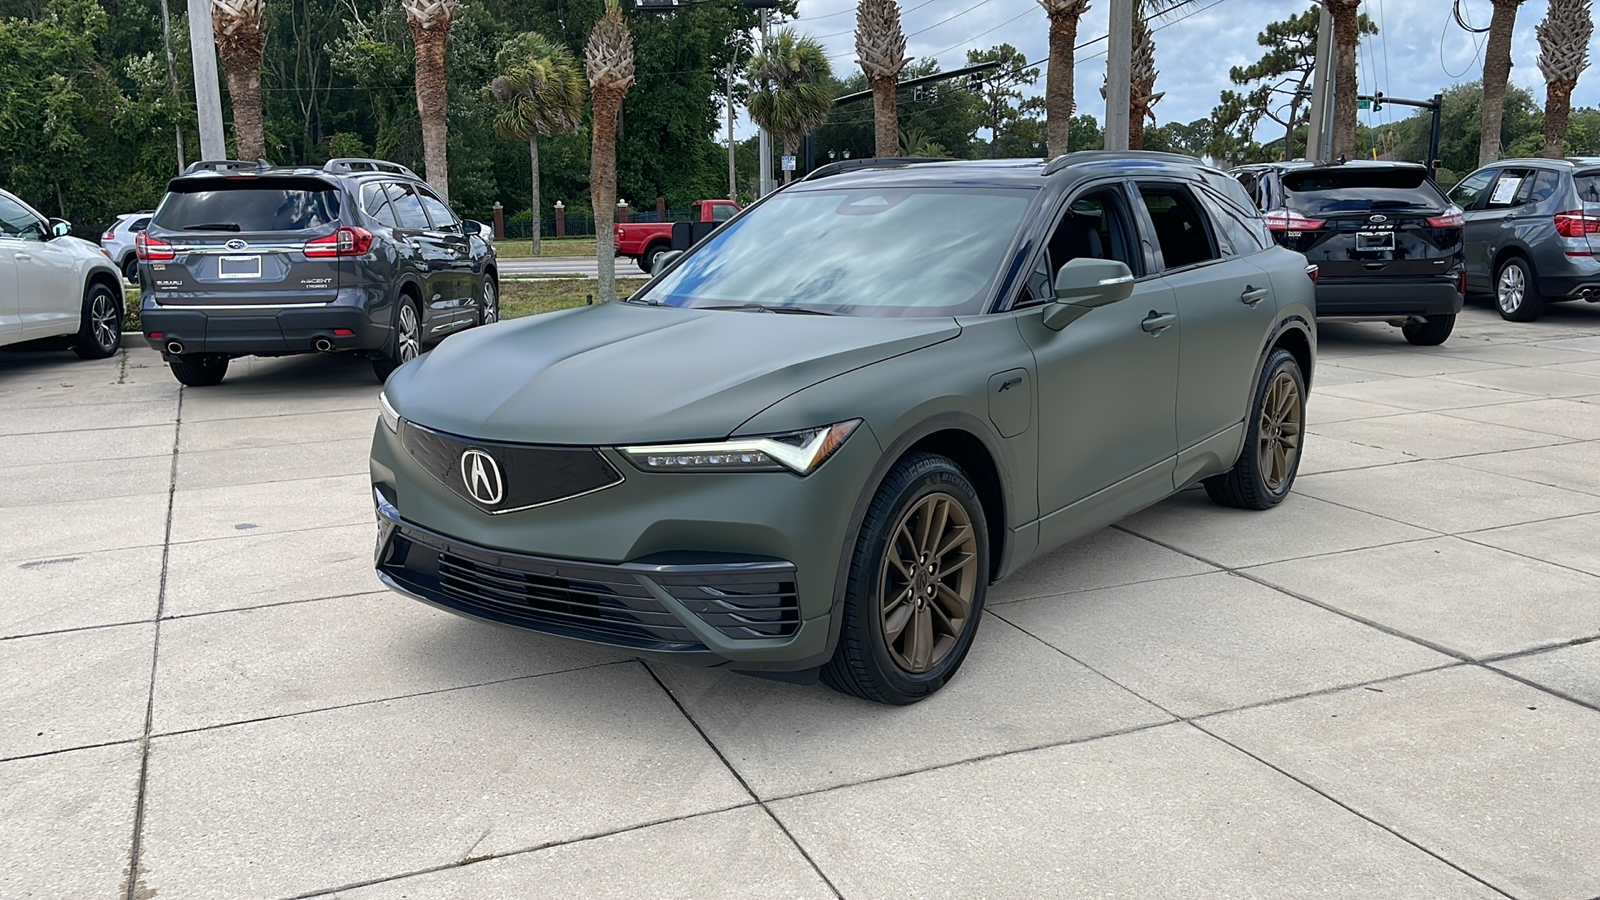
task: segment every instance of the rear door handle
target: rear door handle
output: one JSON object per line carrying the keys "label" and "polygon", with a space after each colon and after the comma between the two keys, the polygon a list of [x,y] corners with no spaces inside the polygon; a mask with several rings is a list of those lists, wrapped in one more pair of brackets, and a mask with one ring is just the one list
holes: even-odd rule
{"label": "rear door handle", "polygon": [[1262,288],[1258,289],[1251,286],[1247,285],[1246,290],[1242,293],[1240,298],[1245,304],[1253,307],[1267,297],[1269,292],[1268,289]]}
{"label": "rear door handle", "polygon": [[1177,321],[1177,315],[1170,313],[1159,313],[1152,310],[1149,315],[1142,321],[1141,326],[1144,331],[1153,335],[1157,335],[1172,325]]}

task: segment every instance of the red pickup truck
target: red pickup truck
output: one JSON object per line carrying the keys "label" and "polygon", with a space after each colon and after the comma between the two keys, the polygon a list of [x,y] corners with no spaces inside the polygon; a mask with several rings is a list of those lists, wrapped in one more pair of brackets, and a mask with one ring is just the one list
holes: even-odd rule
{"label": "red pickup truck", "polygon": [[[616,256],[631,258],[645,273],[651,272],[658,254],[671,248],[672,222],[631,222],[615,224],[614,229],[614,246]],[[695,201],[692,206],[694,212],[693,221],[702,222],[721,222],[732,218],[741,208],[733,201],[721,199]]]}

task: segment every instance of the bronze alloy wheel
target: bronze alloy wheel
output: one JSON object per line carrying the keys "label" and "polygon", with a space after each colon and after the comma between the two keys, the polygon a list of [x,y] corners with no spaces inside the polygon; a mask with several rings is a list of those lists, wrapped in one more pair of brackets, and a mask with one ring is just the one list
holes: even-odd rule
{"label": "bronze alloy wheel", "polygon": [[952,495],[937,491],[921,498],[904,513],[885,549],[878,606],[884,642],[893,662],[905,672],[917,674],[929,671],[949,654],[967,626],[977,585],[977,536],[965,507]]}
{"label": "bronze alloy wheel", "polygon": [[1301,444],[1302,416],[1298,382],[1290,372],[1279,369],[1268,387],[1262,407],[1258,436],[1258,454],[1260,471],[1267,489],[1278,492],[1294,470]]}

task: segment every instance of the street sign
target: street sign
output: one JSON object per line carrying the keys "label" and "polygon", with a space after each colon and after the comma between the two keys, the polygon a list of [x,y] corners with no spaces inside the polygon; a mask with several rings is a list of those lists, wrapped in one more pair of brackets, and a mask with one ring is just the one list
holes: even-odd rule
{"label": "street sign", "polygon": [[1368,110],[1370,106],[1370,101],[1366,99],[1358,99],[1357,104],[1357,110]]}
{"label": "street sign", "polygon": [[786,155],[781,157],[781,171],[796,171],[796,157],[791,155]]}

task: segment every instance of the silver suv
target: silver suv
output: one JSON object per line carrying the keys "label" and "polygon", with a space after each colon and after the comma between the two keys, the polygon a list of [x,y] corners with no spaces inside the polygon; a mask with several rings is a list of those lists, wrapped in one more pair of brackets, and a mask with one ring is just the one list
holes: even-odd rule
{"label": "silver suv", "polygon": [[138,271],[135,245],[137,234],[146,228],[154,211],[146,209],[138,212],[122,214],[101,236],[100,245],[107,255],[121,271],[125,280],[131,283],[138,283]]}
{"label": "silver suv", "polygon": [[431,344],[456,331],[499,319],[499,295],[496,253],[481,223],[459,219],[425,182],[403,166],[375,160],[336,159],[319,168],[283,167],[236,161],[198,162],[169,184],[170,190],[135,243],[142,291],[141,320],[146,340],[164,355],[178,381],[193,386],[215,385],[224,378],[231,358],[244,355],[275,356],[316,352],[341,352],[368,356],[380,381]]}
{"label": "silver suv", "polygon": [[1450,197],[1464,212],[1467,289],[1492,293],[1501,316],[1512,321],[1533,321],[1541,315],[1545,304],[1578,299],[1600,303],[1600,220],[1600,158],[1537,159],[1505,159],[1471,173],[1451,190]]}

